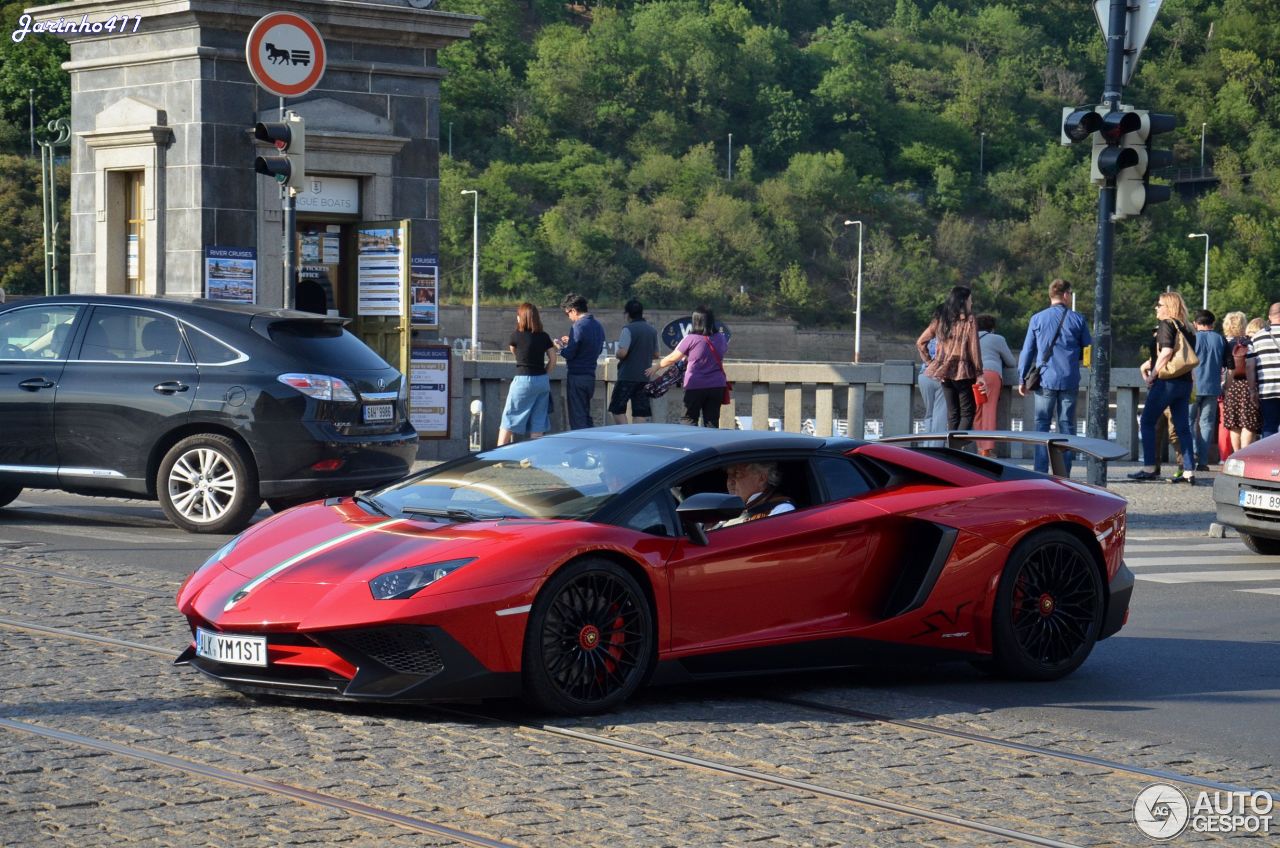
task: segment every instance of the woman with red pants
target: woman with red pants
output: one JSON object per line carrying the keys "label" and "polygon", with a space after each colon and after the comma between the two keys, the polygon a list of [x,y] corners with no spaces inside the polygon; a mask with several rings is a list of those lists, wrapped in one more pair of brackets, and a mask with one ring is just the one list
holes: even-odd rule
{"label": "woman with red pants", "polygon": [[[1005,368],[1016,367],[1017,362],[1003,336],[995,333],[996,320],[993,315],[983,314],[976,317],[979,347],[982,355],[983,371],[987,389],[986,402],[978,406],[974,424],[975,430],[995,430],[997,426],[997,406],[1002,386],[1002,375]],[[981,455],[995,457],[994,442],[989,440],[978,440],[977,446]]]}

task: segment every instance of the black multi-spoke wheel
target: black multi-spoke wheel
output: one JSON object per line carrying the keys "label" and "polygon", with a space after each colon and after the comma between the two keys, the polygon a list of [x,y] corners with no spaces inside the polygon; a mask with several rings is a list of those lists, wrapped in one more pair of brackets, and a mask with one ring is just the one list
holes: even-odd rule
{"label": "black multi-spoke wheel", "polygon": [[589,558],[568,565],[551,578],[538,596],[531,611],[524,644],[523,669],[525,697],[540,709],[565,714],[592,714],[613,708],[630,696],[646,679],[656,654],[652,611],[642,588],[625,569],[608,560]]}
{"label": "black multi-spoke wheel", "polygon": [[1100,630],[1104,611],[1102,578],[1094,558],[1081,541],[1063,530],[1037,532],[1017,546],[1004,568],[995,603],[993,629],[995,660],[1000,672],[1023,679],[1048,680],[1059,678],[1075,670],[1091,652]]}

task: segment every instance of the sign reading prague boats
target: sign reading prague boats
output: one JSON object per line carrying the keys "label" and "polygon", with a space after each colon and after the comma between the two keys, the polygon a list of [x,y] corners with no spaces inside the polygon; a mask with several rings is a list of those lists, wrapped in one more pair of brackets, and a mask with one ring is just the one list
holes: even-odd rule
{"label": "sign reading prague boats", "polygon": [[246,43],[246,58],[251,73],[256,82],[266,90],[283,98],[303,95],[316,86],[323,75],[326,63],[326,53],[323,39],[316,27],[306,18],[291,12],[276,12],[261,17],[252,28]]}

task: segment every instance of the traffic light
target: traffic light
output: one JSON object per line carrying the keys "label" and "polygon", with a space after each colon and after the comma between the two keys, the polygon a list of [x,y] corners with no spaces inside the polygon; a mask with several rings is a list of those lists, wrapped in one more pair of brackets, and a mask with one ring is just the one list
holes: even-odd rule
{"label": "traffic light", "polygon": [[274,177],[280,184],[301,192],[305,178],[305,123],[301,117],[292,112],[287,112],[285,121],[256,123],[254,130],[255,140],[272,144],[278,149],[275,153],[255,157],[255,172]]}
{"label": "traffic light", "polygon": [[1172,190],[1168,185],[1154,185],[1150,183],[1151,171],[1173,165],[1173,151],[1151,149],[1153,137],[1176,129],[1177,120],[1175,115],[1137,110],[1131,114],[1138,116],[1137,124],[1124,135],[1124,161],[1119,166],[1122,170],[1116,181],[1116,203],[1115,220],[1140,215],[1149,205],[1170,200]]}
{"label": "traffic light", "polygon": [[1064,107],[1062,111],[1062,121],[1060,141],[1065,146],[1093,137],[1093,152],[1091,176],[1091,182],[1100,186],[1106,182],[1096,167],[1100,151],[1106,148],[1107,144],[1098,131],[1102,129],[1104,116],[1107,112],[1107,107],[1086,105],[1078,107]]}

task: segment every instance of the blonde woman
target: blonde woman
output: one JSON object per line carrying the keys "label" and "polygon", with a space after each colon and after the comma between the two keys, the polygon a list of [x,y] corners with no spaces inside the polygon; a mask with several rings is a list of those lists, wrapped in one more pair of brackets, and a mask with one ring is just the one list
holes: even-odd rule
{"label": "blonde woman", "polygon": [[1258,438],[1262,428],[1262,422],[1256,387],[1253,360],[1246,360],[1246,370],[1244,375],[1237,376],[1234,372],[1234,359],[1232,354],[1237,344],[1249,347],[1251,334],[1262,328],[1263,319],[1256,319],[1246,327],[1244,312],[1236,311],[1227,314],[1223,320],[1223,333],[1227,340],[1223,384],[1223,427],[1228,431],[1232,453],[1250,444]]}
{"label": "blonde woman", "polygon": [[1177,377],[1161,378],[1158,373],[1173,357],[1179,345],[1185,343],[1194,348],[1195,334],[1187,325],[1187,311],[1181,295],[1175,292],[1166,292],[1159,295],[1155,308],[1158,324],[1154,336],[1152,357],[1142,364],[1140,371],[1148,387],[1148,392],[1140,421],[1140,428],[1144,465],[1143,469],[1128,475],[1132,480],[1152,480],[1158,478],[1156,458],[1156,426],[1162,422],[1166,408],[1170,411],[1181,450],[1183,473],[1168,480],[1172,483],[1194,484],[1194,450],[1188,416],[1188,404],[1193,384],[1193,375],[1191,371]]}

